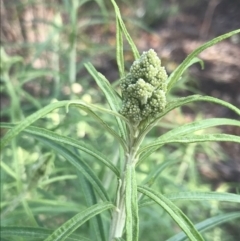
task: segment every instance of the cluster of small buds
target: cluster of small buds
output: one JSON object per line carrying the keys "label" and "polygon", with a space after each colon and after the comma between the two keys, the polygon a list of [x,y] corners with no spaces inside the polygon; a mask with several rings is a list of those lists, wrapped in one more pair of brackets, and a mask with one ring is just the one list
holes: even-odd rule
{"label": "cluster of small buds", "polygon": [[161,66],[161,62],[156,53],[152,48],[148,51],[143,53],[140,58],[134,62],[130,69],[130,73],[121,81],[121,86],[123,102],[122,108],[120,111],[120,113],[136,124],[140,123],[141,121],[154,116],[163,111],[166,105],[166,87],[167,74],[164,67]]}

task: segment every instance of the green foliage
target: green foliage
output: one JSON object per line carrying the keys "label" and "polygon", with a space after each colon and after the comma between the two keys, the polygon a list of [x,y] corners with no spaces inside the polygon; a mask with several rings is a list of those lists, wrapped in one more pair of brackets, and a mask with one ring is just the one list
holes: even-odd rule
{"label": "green foliage", "polygon": [[202,237],[195,228],[193,224],[191,222],[179,208],[178,208],[167,198],[163,195],[159,193],[156,193],[155,191],[148,188],[139,186],[138,190],[145,195],[164,208],[166,212],[170,213],[169,214],[181,228],[186,234],[190,240],[197,241],[202,241],[203,239]]}
{"label": "green foliage", "polygon": [[52,241],[63,240],[67,238],[70,234],[85,222],[93,217],[98,214],[106,210],[114,207],[114,205],[110,203],[100,203],[102,204],[97,204],[79,213],[73,217],[56,230],[47,238],[43,241]]}
{"label": "green foliage", "polygon": [[[0,236],[7,240],[82,240],[111,241],[118,240],[135,241],[156,238],[154,233],[144,231],[144,225],[148,224],[143,210],[151,205],[147,212],[150,217],[150,228],[154,228],[157,236],[161,235],[162,240],[186,240],[199,241],[204,240],[204,232],[220,224],[240,217],[239,212],[219,213],[216,206],[210,217],[209,210],[213,210],[209,202],[214,201],[218,206],[221,201],[233,204],[240,204],[240,195],[223,192],[211,192],[196,185],[192,188],[188,185],[182,186],[174,180],[179,167],[173,164],[185,162],[182,154],[183,144],[194,143],[188,151],[193,160],[193,154],[199,143],[223,141],[240,143],[240,136],[216,133],[209,134],[207,129],[221,125],[240,126],[240,121],[224,118],[214,118],[194,121],[180,126],[174,126],[168,131],[152,138],[150,134],[155,130],[158,123],[162,123],[164,117],[173,110],[196,101],[212,102],[223,106],[240,115],[240,109],[225,101],[208,96],[193,95],[168,101],[167,93],[171,90],[186,69],[193,64],[201,61],[196,57],[200,52],[222,40],[240,32],[236,30],[212,40],[197,49],[184,60],[169,77],[156,54],[152,49],[140,55],[124,24],[117,4],[112,0],[116,18],[116,58],[119,71],[121,95],[114,89],[109,81],[89,63],[84,65],[94,79],[107,100],[110,109],[81,100],[71,100],[55,101],[23,118],[11,79],[11,67],[22,59],[17,57],[10,58],[2,51],[4,62],[1,66],[6,82],[6,89],[12,101],[10,116],[13,123],[1,123],[2,129],[10,129],[1,140],[2,155],[1,168],[2,189],[5,193],[1,205],[1,216],[3,223]],[[71,12],[70,64],[69,81],[74,83],[76,76],[76,55],[77,13],[80,6],[87,2],[63,1],[67,11]],[[125,74],[123,36],[128,42],[135,59],[128,74]],[[198,218],[188,210],[195,205],[187,206],[192,201],[198,201],[201,208]],[[106,17],[107,13],[104,1],[97,1],[102,13]],[[158,162],[150,161],[150,155],[156,153],[159,148],[164,146],[158,154]],[[39,75],[35,72],[23,78],[23,82],[29,80],[33,76],[43,76],[43,71]],[[164,145],[178,143],[170,152]],[[71,129],[74,123],[79,129]],[[181,208],[181,201],[187,204]],[[184,232],[176,233],[179,228]],[[84,141],[77,140],[82,136]],[[42,127],[32,126],[33,123]],[[14,111],[19,111],[18,117]],[[158,221],[154,221],[156,216]]]}

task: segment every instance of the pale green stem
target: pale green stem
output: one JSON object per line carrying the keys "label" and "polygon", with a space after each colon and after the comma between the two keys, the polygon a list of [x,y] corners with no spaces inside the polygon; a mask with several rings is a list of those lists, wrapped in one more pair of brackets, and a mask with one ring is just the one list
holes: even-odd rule
{"label": "pale green stem", "polygon": [[134,167],[137,161],[136,158],[136,154],[139,147],[140,146],[135,146],[136,141],[138,136],[138,129],[135,129],[135,133],[132,133],[134,134],[130,136],[129,150],[126,154],[125,164],[123,172],[119,181],[117,193],[116,203],[116,207],[114,211],[113,210],[113,215],[110,230],[109,241],[114,241],[115,238],[121,238],[123,234],[125,224],[126,220],[125,201],[126,183],[126,168],[127,164],[133,165]]}

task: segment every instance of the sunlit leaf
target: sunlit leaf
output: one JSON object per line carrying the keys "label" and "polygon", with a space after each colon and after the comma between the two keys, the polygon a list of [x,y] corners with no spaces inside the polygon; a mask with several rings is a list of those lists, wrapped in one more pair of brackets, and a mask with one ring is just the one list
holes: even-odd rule
{"label": "sunlit leaf", "polygon": [[204,50],[227,38],[228,38],[240,32],[240,29],[233,31],[215,38],[206,43],[199,47],[190,54],[187,57],[172,73],[169,77],[168,80],[168,84],[167,91],[169,92],[182,75],[183,73],[186,69],[189,64],[193,59],[195,57],[199,54]]}
{"label": "sunlit leaf", "polygon": [[66,107],[68,111],[69,105],[73,106],[78,107],[82,109],[88,113],[97,120],[98,120],[101,125],[112,134],[113,134],[125,149],[127,149],[126,144],[122,138],[111,128],[96,114],[91,109],[95,109],[101,112],[110,114],[122,118],[128,124],[128,120],[118,113],[95,105],[87,104],[81,101],[60,101],[58,102],[52,103],[24,119],[22,122],[10,130],[3,138],[1,142],[1,148],[2,148],[17,135],[23,130],[39,119],[43,117],[47,114],[55,109]]}
{"label": "sunlit leaf", "polygon": [[[239,219],[240,217],[240,212],[233,212],[235,213],[222,214],[205,220],[195,225],[196,229],[201,232],[203,232],[213,228],[223,223],[230,221],[234,219]],[[185,233],[181,232],[176,235],[165,241],[182,241],[187,240]]]}
{"label": "sunlit leaf", "polygon": [[[218,201],[229,202],[240,203],[240,195],[230,193],[212,192],[179,192],[177,193],[172,193],[164,195],[166,197],[172,201],[182,200],[195,201],[209,201],[213,200]],[[155,203],[151,200],[142,200],[144,201],[140,202],[139,207],[141,207],[154,204]]]}
{"label": "sunlit leaf", "polygon": [[88,208],[87,209],[82,211],[73,217],[62,225],[56,230],[47,238],[43,241],[57,241],[64,240],[79,227],[87,221],[98,214],[106,210],[113,208],[114,206],[113,204],[106,202],[104,203],[100,203]]}
{"label": "sunlit leaf", "polygon": [[[139,59],[140,57],[139,53],[136,46],[135,45],[135,44],[127,30],[123,21],[121,17],[121,14],[119,9],[115,1],[113,0],[111,0],[112,4],[113,4],[117,20],[118,20],[120,29],[121,29],[121,32],[124,33],[125,36],[131,48],[134,55],[135,59]],[[121,56],[120,58],[122,58]],[[120,31],[119,32],[120,34]]]}
{"label": "sunlit leaf", "polygon": [[[106,240],[106,236],[104,230],[104,222],[101,215],[96,215],[98,216],[94,217],[90,220],[90,234],[92,238],[93,236],[93,240],[98,241],[104,241]],[[82,176],[80,172],[78,174],[81,185],[86,202],[88,207],[90,207],[95,204],[97,203],[97,198],[93,188],[92,187],[92,186],[86,178]]]}
{"label": "sunlit leaf", "polygon": [[208,142],[213,142],[220,141],[229,142],[233,142],[240,143],[240,137],[238,136],[226,134],[206,134],[204,135],[189,135],[178,137],[174,137],[164,140],[157,140],[141,148],[140,149],[138,153],[139,154],[146,152],[149,148],[153,148],[154,147],[158,148],[165,144],[174,143],[189,143]]}
{"label": "sunlit leaf", "polygon": [[[90,63],[86,63],[85,66],[89,72],[93,77],[97,83],[98,85],[104,93],[107,100],[111,109],[116,112],[118,112],[121,108],[121,104],[122,104],[117,94],[107,79],[101,73],[97,72],[93,65]],[[124,122],[119,118],[120,117],[115,116],[118,126],[121,136],[122,137],[125,139],[126,139],[126,130]]]}
{"label": "sunlit leaf", "polygon": [[153,200],[156,203],[162,207],[173,219],[180,227],[186,234],[188,238],[192,241],[204,241],[202,237],[198,231],[197,231],[192,223],[184,213],[167,198],[164,195],[160,194],[149,188],[141,186],[138,186],[138,191],[142,193],[146,196]]}
{"label": "sunlit leaf", "polygon": [[[32,238],[32,240],[36,240],[40,239],[42,240],[48,237],[54,230],[52,230],[44,228],[26,227],[14,227],[10,226],[12,227],[1,227],[0,230],[0,237],[4,238],[5,237],[9,237],[14,236],[28,238]],[[64,240],[69,241],[91,241],[87,238],[83,237],[79,235],[72,234]]]}
{"label": "sunlit leaf", "polygon": [[[58,134],[55,132],[47,130],[42,128],[36,127],[30,126],[32,127],[28,127],[23,131],[32,135],[40,136],[45,138],[51,140],[64,144],[71,145],[69,146],[75,147],[85,152],[94,157],[104,165],[111,169],[118,177],[120,175],[119,171],[108,159],[108,158],[103,155],[102,152],[97,151],[96,149],[82,142],[70,137],[65,136]],[[4,128],[11,128],[15,126],[14,124],[5,123],[1,123],[1,127]]]}
{"label": "sunlit leaf", "polygon": [[[174,137],[180,137],[180,136],[189,134],[206,128],[213,127],[221,125],[227,125],[240,126],[240,121],[224,118],[209,118],[211,119],[206,119],[193,122],[177,127],[169,131],[158,138],[154,141],[172,140],[176,138]],[[155,146],[146,150],[140,158],[139,163],[145,159],[156,150],[160,147]],[[168,143],[170,142],[165,142]]]}
{"label": "sunlit leaf", "polygon": [[117,14],[116,17],[116,58],[119,72],[120,76],[120,78],[123,78],[125,75],[124,61],[124,57],[123,52],[124,54],[123,47],[123,38],[121,29],[120,25]]}
{"label": "sunlit leaf", "polygon": [[180,161],[179,160],[175,160],[175,159],[171,161],[165,161],[159,165],[155,167],[153,171],[147,175],[146,179],[144,179],[143,183],[142,181],[142,185],[150,187],[152,186],[158,177],[165,168],[173,164],[175,164]]}
{"label": "sunlit leaf", "polygon": [[36,137],[36,138],[45,144],[50,148],[56,151],[56,153],[60,154],[61,155],[82,173],[86,178],[93,186],[97,193],[98,193],[102,200],[106,201],[110,201],[110,200],[106,191],[101,182],[92,169],[88,164],[81,159],[75,154],[73,153],[65,147],[51,140],[41,137]]}

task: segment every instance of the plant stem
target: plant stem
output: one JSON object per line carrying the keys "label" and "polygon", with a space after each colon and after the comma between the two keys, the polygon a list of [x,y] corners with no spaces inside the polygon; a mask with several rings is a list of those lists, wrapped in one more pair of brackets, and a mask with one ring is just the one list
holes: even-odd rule
{"label": "plant stem", "polygon": [[117,193],[116,203],[116,207],[114,211],[113,210],[113,215],[110,230],[109,241],[114,241],[115,238],[120,238],[122,237],[125,224],[126,220],[126,205],[125,201],[126,183],[126,169],[127,165],[131,165],[135,166],[136,162],[136,154],[139,146],[135,146],[135,143],[139,143],[136,141],[138,137],[138,129],[134,129],[134,133],[130,136],[129,140],[129,146],[128,151],[126,154],[124,169],[122,173],[121,178],[119,181]]}
{"label": "plant stem", "polygon": [[118,238],[122,237],[123,231],[125,224],[126,215],[125,210],[125,189],[126,185],[124,179],[123,181],[119,180],[119,184],[117,194],[116,207],[113,213],[113,216],[110,230],[109,241],[114,241],[114,238]]}

